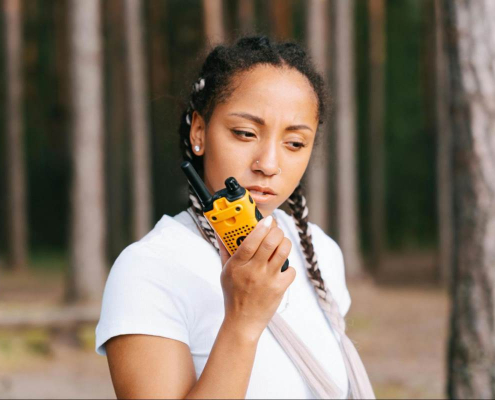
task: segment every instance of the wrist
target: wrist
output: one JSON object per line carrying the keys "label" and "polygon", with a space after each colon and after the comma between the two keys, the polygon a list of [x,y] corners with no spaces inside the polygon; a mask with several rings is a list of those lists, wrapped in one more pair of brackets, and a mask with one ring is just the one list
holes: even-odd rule
{"label": "wrist", "polygon": [[257,329],[245,325],[236,320],[229,318],[226,316],[221,326],[220,330],[232,337],[236,340],[240,342],[240,344],[251,345],[257,345],[262,332]]}

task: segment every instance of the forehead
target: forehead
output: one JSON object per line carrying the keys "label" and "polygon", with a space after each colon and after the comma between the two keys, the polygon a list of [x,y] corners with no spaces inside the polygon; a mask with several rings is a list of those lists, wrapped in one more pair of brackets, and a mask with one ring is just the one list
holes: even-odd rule
{"label": "forehead", "polygon": [[217,106],[230,109],[235,108],[241,111],[250,111],[267,117],[266,113],[279,111],[295,118],[300,118],[317,121],[318,115],[318,100],[316,94],[307,78],[298,71],[292,68],[267,65],[260,65],[248,71],[242,72],[234,78],[232,84],[234,89],[225,103]]}

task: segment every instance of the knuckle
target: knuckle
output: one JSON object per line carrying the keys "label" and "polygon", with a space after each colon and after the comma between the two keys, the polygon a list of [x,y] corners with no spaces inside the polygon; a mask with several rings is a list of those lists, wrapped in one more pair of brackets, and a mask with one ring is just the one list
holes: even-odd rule
{"label": "knuckle", "polygon": [[288,257],[290,253],[290,250],[286,249],[280,249],[277,253],[277,255],[279,259],[280,263],[282,261],[286,262],[285,261]]}
{"label": "knuckle", "polygon": [[247,273],[248,274],[243,274],[242,281],[243,279],[243,285],[245,288],[249,288],[255,286],[257,282],[257,278],[255,275]]}
{"label": "knuckle", "polygon": [[268,234],[263,242],[263,248],[266,250],[273,250],[278,246],[279,246],[283,238],[283,233],[277,232],[275,231]]}
{"label": "knuckle", "polygon": [[256,250],[255,246],[254,246],[251,244],[246,244],[244,249],[245,253],[250,254],[248,255],[252,255]]}
{"label": "knuckle", "polygon": [[264,240],[262,245],[264,249],[269,250],[273,249],[277,246],[278,242],[276,237],[271,236],[269,237],[268,237]]}
{"label": "knuckle", "polygon": [[285,249],[287,249],[290,253],[290,251],[292,248],[292,244],[291,240],[286,237],[284,237],[284,238],[281,245]]}
{"label": "knuckle", "polygon": [[285,238],[284,238],[281,244],[279,245],[276,256],[280,259],[281,259],[285,260],[289,255],[291,251],[292,245],[291,241],[289,239]]}
{"label": "knuckle", "polygon": [[221,278],[222,280],[231,281],[233,278],[235,272],[234,272],[232,267],[229,263],[222,271],[221,274]]}
{"label": "knuckle", "polygon": [[253,245],[244,242],[241,245],[237,250],[235,254],[238,254],[239,257],[244,258],[252,256],[253,253],[254,255],[255,250]]}

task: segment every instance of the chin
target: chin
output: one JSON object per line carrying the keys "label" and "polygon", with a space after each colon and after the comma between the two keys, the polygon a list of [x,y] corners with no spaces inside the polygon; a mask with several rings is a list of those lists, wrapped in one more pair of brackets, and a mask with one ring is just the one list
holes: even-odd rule
{"label": "chin", "polygon": [[273,211],[276,207],[275,208],[266,206],[259,204],[261,205],[257,205],[257,206],[259,210],[263,216],[264,217],[266,217],[272,214]]}

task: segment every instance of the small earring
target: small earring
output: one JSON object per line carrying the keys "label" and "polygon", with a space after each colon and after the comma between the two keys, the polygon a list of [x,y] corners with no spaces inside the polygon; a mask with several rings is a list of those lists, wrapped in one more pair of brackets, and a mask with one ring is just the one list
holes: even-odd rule
{"label": "small earring", "polygon": [[281,167],[280,169],[279,167],[278,172],[276,175],[279,175],[281,172]]}
{"label": "small earring", "polygon": [[194,149],[197,153],[200,149],[200,146],[196,145],[195,144]]}

